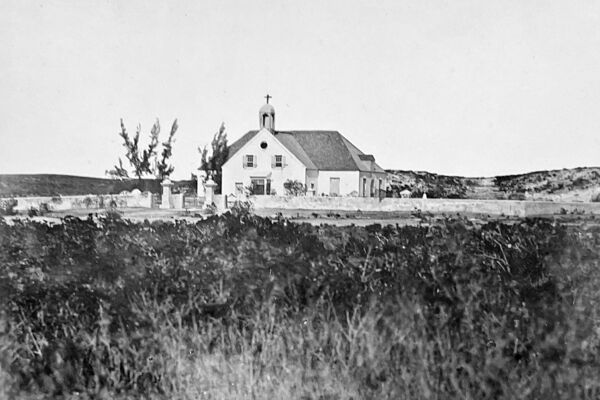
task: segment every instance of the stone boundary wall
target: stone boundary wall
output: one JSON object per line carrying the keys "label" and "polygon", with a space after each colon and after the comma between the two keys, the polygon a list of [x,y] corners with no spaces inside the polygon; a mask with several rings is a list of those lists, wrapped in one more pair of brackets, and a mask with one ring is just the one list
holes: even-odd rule
{"label": "stone boundary wall", "polygon": [[313,210],[324,210],[382,212],[412,212],[416,211],[438,213],[470,213],[496,215],[525,216],[570,213],[580,213],[600,215],[600,203],[568,202],[521,201],[513,200],[480,200],[458,199],[445,199],[385,198],[380,200],[376,198],[346,197],[261,196],[249,196],[248,200],[252,202],[256,209],[290,209]]}
{"label": "stone boundary wall", "polygon": [[[256,209],[309,210],[330,211],[395,212],[401,213],[420,212],[445,213],[463,213],[516,216],[529,216],[568,213],[578,213],[600,215],[600,203],[502,200],[447,199],[385,198],[380,200],[376,198],[349,197],[265,196],[251,196],[247,198]],[[134,191],[128,194],[110,195],[90,195],[47,197],[20,197],[0,199],[0,204],[13,200],[17,201],[16,211],[26,211],[32,208],[38,209],[45,203],[49,211],[64,211],[72,209],[99,209],[112,207],[121,208],[157,208],[157,197],[148,192],[138,193]],[[202,207],[203,198],[190,203],[183,194],[172,195],[172,208],[177,209]],[[214,202],[218,210],[225,211],[236,199],[221,195],[214,195]]]}
{"label": "stone boundary wall", "polygon": [[[146,192],[138,194],[134,192],[129,194],[107,195],[89,195],[67,196],[45,197],[18,197],[12,198],[18,202],[14,210],[19,211],[26,211],[30,209],[40,209],[44,203],[49,211],[62,211],[74,209],[99,209],[112,207],[121,208],[150,208],[154,207],[152,193]],[[9,198],[2,198],[0,201],[5,202],[13,200]]]}

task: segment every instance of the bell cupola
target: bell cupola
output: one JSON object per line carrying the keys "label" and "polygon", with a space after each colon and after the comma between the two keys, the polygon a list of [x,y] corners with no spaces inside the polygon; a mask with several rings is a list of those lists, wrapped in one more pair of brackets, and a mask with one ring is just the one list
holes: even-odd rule
{"label": "bell cupola", "polygon": [[266,104],[261,107],[259,111],[259,125],[260,129],[266,128],[272,132],[275,132],[275,111],[273,106],[268,102],[272,96],[267,94],[265,97],[267,100]]}

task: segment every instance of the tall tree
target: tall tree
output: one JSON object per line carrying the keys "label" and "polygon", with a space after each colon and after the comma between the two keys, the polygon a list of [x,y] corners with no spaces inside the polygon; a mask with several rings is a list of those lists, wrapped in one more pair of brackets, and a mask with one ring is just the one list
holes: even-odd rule
{"label": "tall tree", "polygon": [[161,181],[170,176],[170,175],[174,170],[174,166],[168,162],[172,155],[172,147],[174,140],[174,136],[178,128],[178,123],[176,118],[172,125],[170,133],[166,141],[162,143],[162,150],[160,159],[157,159],[156,168],[156,177]]}
{"label": "tall tree", "polygon": [[123,145],[126,150],[126,156],[133,169],[133,173],[140,181],[144,175],[145,176],[153,173],[151,160],[156,154],[156,148],[158,145],[158,138],[160,131],[160,124],[158,118],[152,128],[150,134],[150,142],[147,148],[148,149],[140,150],[140,142],[141,124],[137,125],[135,137],[130,138],[124,124],[123,119],[120,120],[121,130],[119,134],[124,141]]}
{"label": "tall tree", "polygon": [[220,194],[222,182],[222,165],[226,162],[229,152],[227,141],[227,134],[225,131],[225,126],[223,122],[218,131],[215,133],[211,143],[211,150],[210,154],[207,146],[198,149],[201,155],[201,164],[200,168],[204,170],[207,174],[210,174],[217,185],[217,192]]}
{"label": "tall tree", "polygon": [[[143,177],[153,175],[162,180],[167,177],[173,172],[174,168],[169,162],[172,155],[172,148],[174,140],[174,136],[178,128],[177,118],[173,123],[169,136],[166,141],[162,143],[162,151],[159,159],[157,151],[159,144],[159,137],[161,128],[158,118],[153,125],[150,134],[150,141],[148,145],[145,149],[141,149],[140,141],[141,125],[138,124],[135,135],[130,138],[122,118],[120,121],[121,130],[118,135],[123,139],[123,145],[126,150],[125,156],[129,163],[132,169],[132,174],[140,181]],[[119,157],[119,164],[114,166],[112,170],[105,171],[110,177],[128,178],[129,174]]]}
{"label": "tall tree", "polygon": [[123,165],[122,159],[120,157],[118,160],[118,165],[115,165],[112,170],[106,170],[105,174],[114,179],[118,179],[129,178],[129,175],[127,170]]}

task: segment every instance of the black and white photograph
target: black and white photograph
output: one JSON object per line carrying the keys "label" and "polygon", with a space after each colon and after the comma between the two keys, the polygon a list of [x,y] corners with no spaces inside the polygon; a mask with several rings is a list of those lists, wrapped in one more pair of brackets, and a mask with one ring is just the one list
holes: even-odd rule
{"label": "black and white photograph", "polygon": [[588,0],[300,0],[0,0],[0,400],[123,400],[136,399],[229,400],[547,400],[600,399],[600,1]]}

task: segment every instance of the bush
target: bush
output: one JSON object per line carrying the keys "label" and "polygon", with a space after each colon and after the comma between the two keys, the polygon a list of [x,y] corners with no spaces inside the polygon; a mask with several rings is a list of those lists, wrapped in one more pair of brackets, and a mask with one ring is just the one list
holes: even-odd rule
{"label": "bush", "polygon": [[86,196],[83,200],[84,205],[86,208],[90,208],[93,205],[94,201],[90,196]]}
{"label": "bush", "polygon": [[215,204],[213,203],[209,204],[206,204],[203,208],[203,213],[206,215],[215,215],[217,212],[217,208]]}
{"label": "bush", "polygon": [[0,216],[12,216],[17,214],[16,210],[15,209],[18,204],[17,200],[13,198],[9,199],[3,200],[0,200]]}
{"label": "bush", "polygon": [[240,201],[235,201],[230,210],[231,214],[237,218],[247,218],[253,214],[253,206],[252,202],[248,201]]}
{"label": "bush", "polygon": [[350,227],[316,226],[264,219],[243,211],[251,208],[240,203],[239,210],[192,224],[184,221],[135,223],[112,217],[93,219],[64,218],[60,226],[17,220],[10,226],[0,218],[0,323],[0,377],[26,398],[71,397],[76,391],[86,398],[283,398],[574,398],[600,392],[597,376],[600,372],[598,322],[600,315],[598,261],[600,229],[591,225],[582,236],[560,225],[540,219],[476,224],[464,219],[429,220],[423,226]]}
{"label": "bush", "polygon": [[306,189],[305,185],[301,182],[297,180],[289,180],[289,179],[284,182],[284,187],[286,194],[287,195],[298,196],[303,195],[306,193]]}
{"label": "bush", "polygon": [[47,203],[40,203],[38,207],[37,208],[33,207],[31,207],[28,211],[28,216],[30,217],[43,216],[50,212],[50,209]]}

